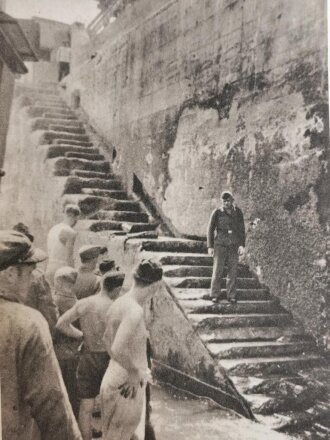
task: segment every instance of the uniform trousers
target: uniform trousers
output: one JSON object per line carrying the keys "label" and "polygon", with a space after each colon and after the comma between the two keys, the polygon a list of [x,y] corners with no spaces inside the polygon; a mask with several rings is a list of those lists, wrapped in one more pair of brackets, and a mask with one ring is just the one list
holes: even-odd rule
{"label": "uniform trousers", "polygon": [[223,277],[225,269],[225,265],[227,265],[227,283],[226,281],[227,298],[228,300],[232,299],[236,299],[236,281],[238,269],[238,264],[239,260],[238,253],[238,245],[233,245],[225,246],[215,243],[214,246],[213,269],[211,284],[211,297],[216,298],[221,298],[221,281]]}

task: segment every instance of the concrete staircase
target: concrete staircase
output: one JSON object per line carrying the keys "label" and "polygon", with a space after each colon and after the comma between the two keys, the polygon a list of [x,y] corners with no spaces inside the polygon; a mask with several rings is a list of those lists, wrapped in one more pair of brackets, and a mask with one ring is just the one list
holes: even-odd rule
{"label": "concrete staircase", "polygon": [[[302,438],[330,438],[329,401],[330,385],[330,375],[327,371],[325,362],[311,337],[305,334],[300,324],[294,321],[292,316],[246,266],[241,264],[239,268],[237,305],[224,302],[213,304],[209,296],[209,290],[212,271],[212,259],[208,256],[205,242],[167,237],[156,237],[157,224],[150,216],[139,201],[130,197],[123,188],[119,177],[114,174],[108,161],[87,133],[83,124],[74,113],[59,97],[55,88],[30,90],[25,93],[30,98],[25,102],[33,130],[42,130],[41,142],[47,145],[47,157],[53,168],[54,176],[67,176],[64,191],[68,200],[79,205],[85,217],[84,226],[91,231],[107,230],[116,235],[138,232],[154,233],[155,238],[140,239],[142,255],[156,257],[163,265],[166,282],[173,296],[188,318],[213,356],[228,372],[237,387],[251,404],[253,411],[263,420],[279,431],[300,433]],[[225,296],[225,279],[223,279],[223,292]]]}

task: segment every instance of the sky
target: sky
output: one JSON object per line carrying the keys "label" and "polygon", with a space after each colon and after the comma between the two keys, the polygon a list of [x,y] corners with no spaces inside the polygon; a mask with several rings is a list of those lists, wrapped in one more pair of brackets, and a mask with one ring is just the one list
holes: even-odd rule
{"label": "sky", "polygon": [[79,22],[87,24],[99,13],[97,6],[97,1],[93,0],[6,0],[5,12],[17,18],[30,18],[33,16],[37,16],[67,23]]}

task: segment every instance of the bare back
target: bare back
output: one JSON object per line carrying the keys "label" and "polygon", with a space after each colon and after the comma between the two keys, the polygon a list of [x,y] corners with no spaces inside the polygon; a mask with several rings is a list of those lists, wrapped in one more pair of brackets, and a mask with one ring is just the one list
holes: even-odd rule
{"label": "bare back", "polygon": [[48,234],[47,242],[47,246],[49,261],[56,261],[64,263],[63,265],[71,265],[72,253],[73,244],[75,239],[76,233],[71,227],[63,223],[60,223],[51,228]]}
{"label": "bare back", "polygon": [[106,316],[107,324],[104,336],[104,341],[109,355],[112,351],[112,348],[117,341],[119,328],[121,333],[125,333],[126,337],[123,341],[123,346],[120,348],[127,353],[136,367],[142,370],[147,370],[148,366],[146,352],[147,333],[143,313],[143,308],[137,303],[127,294],[125,294],[116,300],[110,308]]}
{"label": "bare back", "polygon": [[104,352],[106,349],[103,341],[103,337],[106,327],[107,320],[106,316],[109,308],[113,302],[110,298],[103,294],[99,293],[90,297],[79,300],[75,307],[76,311],[76,318],[80,320],[81,329],[84,335],[84,342],[87,349],[94,352]]}

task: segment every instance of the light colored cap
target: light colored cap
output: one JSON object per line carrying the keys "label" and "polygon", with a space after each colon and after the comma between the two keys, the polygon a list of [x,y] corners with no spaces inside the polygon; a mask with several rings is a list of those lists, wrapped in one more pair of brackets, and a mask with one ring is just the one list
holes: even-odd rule
{"label": "light colored cap", "polygon": [[54,281],[65,280],[75,283],[77,278],[78,273],[74,268],[67,266],[66,266],[59,269],[55,272]]}

